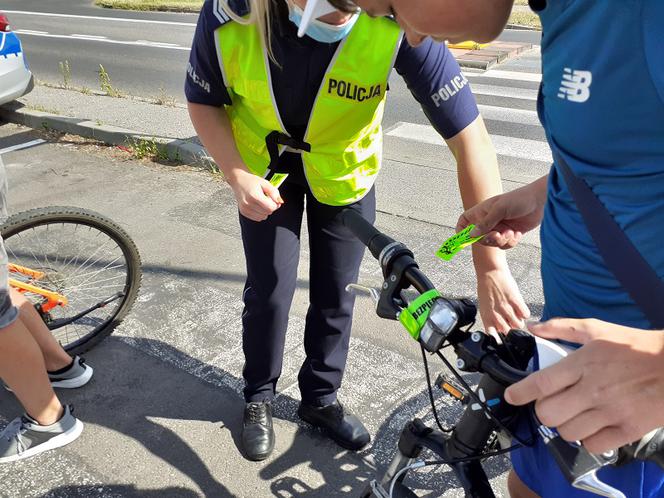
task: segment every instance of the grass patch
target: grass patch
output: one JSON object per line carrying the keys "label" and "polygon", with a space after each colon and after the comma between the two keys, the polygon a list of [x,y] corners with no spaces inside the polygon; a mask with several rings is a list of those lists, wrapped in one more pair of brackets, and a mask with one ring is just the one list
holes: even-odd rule
{"label": "grass patch", "polygon": [[509,24],[512,24],[526,26],[534,28],[541,29],[541,23],[539,17],[534,13],[530,11],[513,11],[508,21]]}
{"label": "grass patch", "polygon": [[95,0],[96,5],[106,8],[145,11],[164,11],[187,12],[199,12],[203,4],[203,0]]}

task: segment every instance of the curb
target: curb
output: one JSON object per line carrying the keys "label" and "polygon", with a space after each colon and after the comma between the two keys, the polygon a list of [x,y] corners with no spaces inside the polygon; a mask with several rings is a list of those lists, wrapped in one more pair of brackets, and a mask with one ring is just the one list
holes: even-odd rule
{"label": "curb", "polygon": [[505,29],[519,30],[526,31],[541,31],[541,28],[523,25],[517,24],[506,24]]}
{"label": "curb", "polygon": [[530,49],[534,46],[530,43],[508,42],[502,42],[499,41],[491,43],[485,47],[475,50],[449,48],[461,67],[486,70],[495,65],[508,59],[512,58],[525,51]]}
{"label": "curb", "polygon": [[184,163],[209,168],[213,162],[202,145],[186,140],[168,138],[155,136],[109,125],[104,125],[88,120],[83,120],[73,117],[67,117],[30,109],[15,101],[0,106],[0,119],[20,124],[35,129],[55,130],[88,138],[95,139],[110,145],[127,145],[146,140],[156,143],[158,147],[167,153],[168,157]]}

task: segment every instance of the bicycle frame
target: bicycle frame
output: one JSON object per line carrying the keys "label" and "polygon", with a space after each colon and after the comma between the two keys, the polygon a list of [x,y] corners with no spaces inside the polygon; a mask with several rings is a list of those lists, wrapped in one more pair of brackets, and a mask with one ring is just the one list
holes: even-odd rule
{"label": "bicycle frame", "polygon": [[65,307],[68,303],[67,297],[56,292],[44,289],[33,284],[44,278],[47,275],[41,271],[10,263],[9,262],[8,267],[9,272],[22,275],[28,278],[30,283],[21,281],[13,278],[9,278],[9,285],[22,294],[29,293],[38,295],[44,298],[44,302],[39,304],[40,312],[47,313],[58,306]]}

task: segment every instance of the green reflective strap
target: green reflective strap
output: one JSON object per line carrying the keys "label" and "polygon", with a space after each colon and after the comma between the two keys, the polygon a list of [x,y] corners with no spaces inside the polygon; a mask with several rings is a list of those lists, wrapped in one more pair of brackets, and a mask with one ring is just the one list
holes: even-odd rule
{"label": "green reflective strap", "polygon": [[274,187],[279,188],[284,181],[285,181],[288,176],[288,173],[274,173],[272,177],[269,181]]}
{"label": "green reflective strap", "polygon": [[434,301],[442,296],[437,290],[433,289],[422,294],[410,303],[409,306],[401,311],[398,316],[399,320],[409,333],[415,340],[419,340],[420,332],[426,321]]}
{"label": "green reflective strap", "polygon": [[483,236],[473,237],[469,237],[469,233],[476,227],[472,224],[467,227],[446,240],[436,253],[436,256],[446,261],[448,261],[452,259],[456,253],[478,241],[483,238]]}

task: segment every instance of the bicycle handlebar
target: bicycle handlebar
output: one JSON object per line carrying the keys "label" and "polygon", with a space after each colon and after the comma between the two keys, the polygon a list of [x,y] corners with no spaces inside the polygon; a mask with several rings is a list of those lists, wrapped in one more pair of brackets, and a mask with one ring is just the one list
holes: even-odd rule
{"label": "bicycle handlebar", "polygon": [[[379,231],[358,212],[352,209],[344,209],[341,214],[342,222],[363,244],[367,246],[372,254],[380,263],[384,271],[392,262],[389,257],[392,249],[412,257],[412,253],[405,246]],[[480,371],[487,374],[506,387],[527,377],[528,373],[517,369],[509,365],[494,353],[478,354],[474,351],[464,350]],[[404,278],[421,294],[434,289],[434,285],[412,260],[412,264],[405,267],[403,271]],[[463,326],[471,322],[468,318],[468,303],[463,300],[451,300],[446,300],[455,310],[460,319],[457,327]]]}
{"label": "bicycle handlebar", "polygon": [[381,252],[390,244],[395,242],[395,240],[379,231],[358,212],[349,208],[341,211],[341,219],[343,224],[352,231],[355,236],[369,249],[374,258],[380,260]]}

